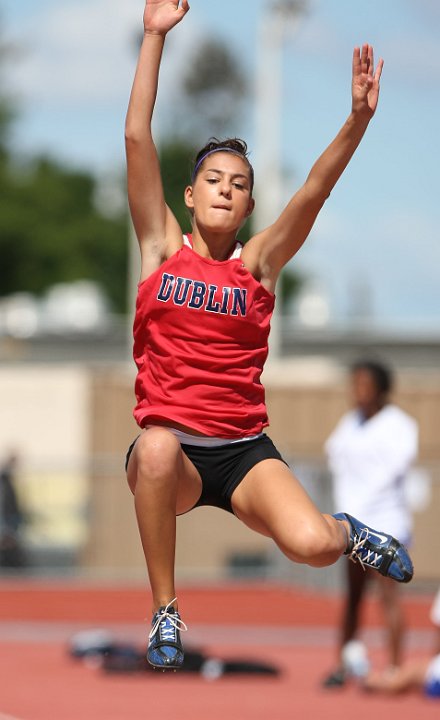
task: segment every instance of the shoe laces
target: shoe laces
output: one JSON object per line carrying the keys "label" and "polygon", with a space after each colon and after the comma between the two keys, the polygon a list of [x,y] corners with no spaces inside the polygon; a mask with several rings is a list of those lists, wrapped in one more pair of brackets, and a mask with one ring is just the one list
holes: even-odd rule
{"label": "shoe laces", "polygon": [[[366,566],[379,568],[379,564],[382,559],[382,555],[374,551],[365,544],[368,542],[370,536],[368,528],[364,527],[356,538],[351,552],[349,558],[354,563],[359,562],[363,570],[366,571]],[[364,556],[362,557],[361,552]]]}
{"label": "shoe laces", "polygon": [[165,641],[176,642],[176,631],[187,631],[187,626],[182,620],[177,612],[172,607],[172,612],[170,612],[170,608],[177,599],[178,598],[173,598],[158,614],[149,634],[149,639],[152,639],[159,629],[159,632],[161,641]]}

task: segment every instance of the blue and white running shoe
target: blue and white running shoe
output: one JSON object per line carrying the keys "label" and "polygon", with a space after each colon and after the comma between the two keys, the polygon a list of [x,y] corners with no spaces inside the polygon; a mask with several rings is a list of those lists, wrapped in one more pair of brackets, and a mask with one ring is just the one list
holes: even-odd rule
{"label": "blue and white running shoe", "polygon": [[163,607],[160,607],[153,617],[151,630],[149,634],[149,641],[147,653],[147,660],[153,667],[165,670],[171,669],[174,670],[178,669],[182,666],[184,658],[184,652],[180,637],[180,631],[187,631],[187,626],[181,619],[179,614],[172,605],[176,601],[176,597]]}
{"label": "blue and white running shoe", "polygon": [[414,571],[411,559],[404,545],[387,533],[375,531],[347,513],[338,513],[333,516],[340,521],[348,521],[350,528],[350,540],[345,554],[354,562],[359,562],[364,568],[368,567],[376,570],[385,577],[390,577],[398,582],[407,583],[412,579]]}

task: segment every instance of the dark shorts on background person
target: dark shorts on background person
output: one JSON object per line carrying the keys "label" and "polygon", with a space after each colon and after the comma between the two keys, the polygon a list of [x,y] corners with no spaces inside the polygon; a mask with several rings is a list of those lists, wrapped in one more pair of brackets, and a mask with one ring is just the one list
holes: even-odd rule
{"label": "dark shorts on background person", "polygon": [[[202,479],[202,493],[194,507],[205,506],[213,506],[233,513],[231,502],[231,498],[234,491],[249,471],[258,463],[267,459],[277,459],[287,464],[271,440],[267,435],[263,434],[253,440],[244,440],[215,447],[203,447],[181,444],[182,450],[197,469]],[[137,438],[129,447],[126,458],[125,467],[127,469],[129,459]]]}

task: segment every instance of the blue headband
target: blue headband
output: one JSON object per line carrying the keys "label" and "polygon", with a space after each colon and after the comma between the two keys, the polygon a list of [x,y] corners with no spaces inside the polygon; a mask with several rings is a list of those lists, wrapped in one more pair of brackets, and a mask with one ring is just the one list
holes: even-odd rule
{"label": "blue headband", "polygon": [[198,172],[202,164],[207,157],[217,152],[229,152],[247,161],[251,170],[251,180],[253,177],[253,170],[251,165],[245,156],[241,153],[231,148],[225,147],[218,147],[208,151],[204,154],[201,157],[197,162],[192,173],[191,179],[192,183],[193,183]]}

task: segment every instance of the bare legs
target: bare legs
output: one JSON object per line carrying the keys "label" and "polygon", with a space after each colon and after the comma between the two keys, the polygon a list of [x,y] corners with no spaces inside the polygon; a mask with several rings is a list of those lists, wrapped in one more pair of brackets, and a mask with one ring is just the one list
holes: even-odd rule
{"label": "bare legs", "polygon": [[184,454],[178,441],[170,431],[160,427],[151,427],[143,432],[137,440],[130,458],[128,469],[128,482],[134,495],[136,515],[147,566],[153,598],[153,612],[175,599],[174,572],[176,529],[176,515],[187,510],[195,504],[201,492],[201,482],[197,471]]}
{"label": "bare legs", "polygon": [[[201,494],[201,481],[197,470],[182,451],[179,442],[170,431],[162,427],[150,427],[142,432],[134,447],[128,466],[128,482],[134,495],[136,514],[153,596],[153,611],[168,603],[175,597],[174,570],[176,527],[176,515],[192,508]],[[299,482],[284,463],[278,460],[268,459],[257,464],[246,476],[233,493],[232,503],[235,514],[249,527],[272,538],[285,555],[293,561],[319,567],[333,564],[346,549],[348,532],[347,525],[319,512]]]}
{"label": "bare legs", "polygon": [[347,523],[338,521],[330,515],[324,515],[320,513],[300,483],[285,464],[278,460],[268,459],[257,464],[246,476],[233,493],[232,503],[235,514],[249,527],[273,539],[283,553],[293,561],[307,564],[314,567],[323,567],[334,563],[343,553],[347,546],[349,529]]}

